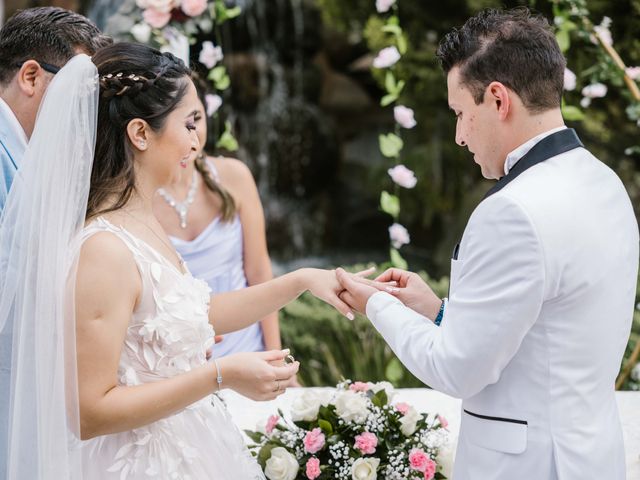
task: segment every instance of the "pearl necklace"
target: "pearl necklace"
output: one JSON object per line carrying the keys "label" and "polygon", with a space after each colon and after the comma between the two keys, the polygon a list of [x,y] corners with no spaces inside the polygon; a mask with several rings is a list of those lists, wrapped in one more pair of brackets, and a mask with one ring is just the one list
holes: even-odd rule
{"label": "pearl necklace", "polygon": [[184,230],[187,226],[187,216],[189,208],[194,201],[197,188],[197,180],[198,173],[194,168],[191,184],[185,200],[181,202],[176,201],[164,188],[157,189],[159,194],[171,207],[175,209],[180,219],[180,225]]}

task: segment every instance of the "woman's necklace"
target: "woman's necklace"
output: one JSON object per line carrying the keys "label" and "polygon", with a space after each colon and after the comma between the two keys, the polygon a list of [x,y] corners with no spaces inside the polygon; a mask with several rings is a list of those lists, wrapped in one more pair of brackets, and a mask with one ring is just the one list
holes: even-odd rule
{"label": "woman's necklace", "polygon": [[151,231],[152,234],[156,236],[167,248],[177,259],[181,269],[183,272],[185,269],[185,262],[180,254],[156,232],[145,222],[143,222],[126,210],[122,209],[122,211],[141,224]]}
{"label": "woman's necklace", "polygon": [[185,229],[187,226],[187,216],[189,208],[194,201],[197,189],[198,173],[194,168],[191,184],[185,200],[181,202],[176,201],[164,188],[158,189],[158,193],[171,207],[175,209],[179,217],[181,228]]}

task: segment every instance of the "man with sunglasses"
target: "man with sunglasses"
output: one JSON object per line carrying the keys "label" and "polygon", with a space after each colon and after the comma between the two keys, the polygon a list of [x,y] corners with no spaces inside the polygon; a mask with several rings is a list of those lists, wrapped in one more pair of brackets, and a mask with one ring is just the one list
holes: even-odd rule
{"label": "man with sunglasses", "polygon": [[[12,16],[0,30],[0,215],[3,209],[12,183],[33,130],[39,106],[50,81],[65,63],[78,53],[93,54],[98,49],[111,43],[110,38],[103,35],[93,23],[82,15],[56,7],[43,7],[23,10]],[[4,479],[6,475],[6,454],[8,437],[7,426],[9,390],[11,382],[10,368],[11,362],[12,328],[9,324],[0,335],[0,478]]]}

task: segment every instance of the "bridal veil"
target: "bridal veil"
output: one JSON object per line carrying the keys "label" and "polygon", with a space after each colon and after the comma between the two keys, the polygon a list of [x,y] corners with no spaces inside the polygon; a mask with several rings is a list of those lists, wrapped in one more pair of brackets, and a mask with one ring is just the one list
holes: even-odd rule
{"label": "bridal veil", "polygon": [[11,480],[78,480],[81,475],[79,449],[79,412],[78,407],[73,290],[78,249],[75,239],[84,225],[95,144],[99,87],[96,68],[87,55],[77,55],[53,77],[42,102],[30,142],[9,194],[0,225],[0,331],[12,321],[13,327],[7,478]]}

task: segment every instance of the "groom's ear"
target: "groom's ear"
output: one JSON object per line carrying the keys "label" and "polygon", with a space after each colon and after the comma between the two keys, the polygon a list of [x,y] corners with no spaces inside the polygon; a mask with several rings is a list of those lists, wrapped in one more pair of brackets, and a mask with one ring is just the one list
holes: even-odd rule
{"label": "groom's ear", "polygon": [[148,148],[149,132],[150,127],[146,121],[138,118],[134,118],[129,122],[126,129],[127,135],[134,149],[143,152]]}

